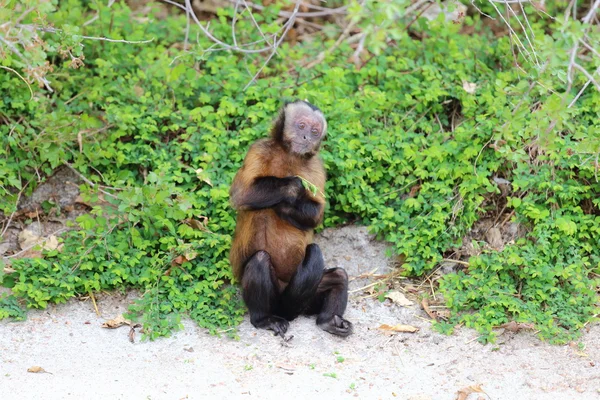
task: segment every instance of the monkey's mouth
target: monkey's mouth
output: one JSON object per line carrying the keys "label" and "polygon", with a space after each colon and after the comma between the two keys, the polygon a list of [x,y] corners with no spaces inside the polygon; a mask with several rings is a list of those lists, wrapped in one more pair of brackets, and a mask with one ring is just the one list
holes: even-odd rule
{"label": "monkey's mouth", "polygon": [[314,143],[306,142],[292,142],[292,152],[302,155],[310,154],[314,152]]}

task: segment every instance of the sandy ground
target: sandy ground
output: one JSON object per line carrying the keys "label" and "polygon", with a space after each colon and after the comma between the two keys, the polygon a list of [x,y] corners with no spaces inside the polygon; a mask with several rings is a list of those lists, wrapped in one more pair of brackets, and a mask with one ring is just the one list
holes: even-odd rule
{"label": "sandy ground", "polygon": [[[464,329],[451,336],[441,335],[431,330],[418,305],[402,307],[387,300],[365,299],[362,291],[352,293],[346,317],[355,323],[355,334],[347,339],[337,338],[318,330],[312,318],[301,318],[291,323],[289,333],[295,336],[288,344],[268,332],[255,330],[246,319],[239,329],[240,340],[212,336],[189,321],[184,321],[185,329],[170,337],[151,342],[129,342],[127,327],[112,330],[100,328],[104,321],[124,312],[134,294],[105,296],[97,300],[102,317],[96,316],[91,302],[74,300],[65,305],[55,306],[43,311],[31,311],[26,322],[0,321],[0,399],[200,399],[209,398],[238,399],[323,398],[404,399],[409,400],[456,399],[458,390],[479,384],[486,394],[473,393],[467,399],[600,399],[600,326],[592,326],[582,339],[583,349],[573,346],[550,346],[529,333],[503,334],[497,344],[483,346],[476,341],[477,333]],[[318,239],[329,266],[343,266],[352,278],[378,267],[379,273],[389,271],[390,261],[385,255],[385,246],[372,240],[363,228],[348,227],[336,230],[326,230]],[[399,324],[410,324],[421,328],[417,333],[400,333],[390,336],[377,328],[382,324]],[[369,279],[355,279],[351,285],[351,291],[369,283]],[[47,373],[28,373],[27,368],[40,365]]]}

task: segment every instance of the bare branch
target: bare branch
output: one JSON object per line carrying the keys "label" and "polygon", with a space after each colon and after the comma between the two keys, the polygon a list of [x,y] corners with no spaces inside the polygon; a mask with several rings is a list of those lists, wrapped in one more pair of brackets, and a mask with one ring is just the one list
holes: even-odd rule
{"label": "bare branch", "polygon": [[237,12],[239,7],[239,3],[236,3],[234,10],[232,22],[231,27],[234,46],[237,46],[237,40],[235,31],[237,19]]}
{"label": "bare branch", "polygon": [[[580,97],[592,81],[593,80],[588,80],[574,98],[568,106],[567,108],[571,108]],[[600,67],[598,67],[594,73],[593,75],[598,74],[600,71]]]}
{"label": "bare branch", "polygon": [[[260,34],[267,43],[268,41],[261,29],[254,16],[251,9],[248,4],[245,0],[243,0],[244,5],[249,14],[251,19],[258,30]],[[236,10],[237,8],[239,3],[237,1],[236,4]]]}
{"label": "bare branch", "polygon": [[575,64],[575,60],[577,53],[578,48],[579,46],[579,42],[577,42],[573,47],[571,51],[571,54],[567,73],[567,77],[568,87],[567,92],[569,92],[572,85],[573,77],[573,68]]}
{"label": "bare branch", "polygon": [[591,83],[593,83],[600,92],[600,85],[588,71],[583,67],[577,63],[574,63],[574,67],[576,68],[586,76]]}
{"label": "bare branch", "polygon": [[595,16],[597,10],[600,5],[600,0],[595,0],[594,4],[593,4],[588,13],[582,20],[583,23],[589,24],[594,16]]}
{"label": "bare branch", "polygon": [[318,55],[316,59],[306,65],[306,68],[312,68],[323,61],[328,54],[330,54],[341,45],[341,44],[348,36],[350,32],[354,27],[358,21],[352,20],[347,26],[340,36],[336,41],[333,46],[323,51]]}
{"label": "bare branch", "polygon": [[[309,12],[295,12],[280,11],[277,16],[290,18],[292,14],[296,17],[320,17],[338,14],[345,15],[348,5],[332,9],[323,8],[319,11]],[[260,11],[265,9],[266,7],[261,5],[249,2],[242,0],[228,0],[233,4],[239,3],[241,2],[245,3],[252,8]],[[316,6],[311,7],[316,9]],[[303,6],[303,3],[299,4]],[[307,3],[306,5],[310,7]]]}
{"label": "bare branch", "polygon": [[569,3],[569,4],[565,10],[563,23],[566,23],[568,20],[570,15],[573,8],[576,4],[577,0],[571,0]]}
{"label": "bare branch", "polygon": [[13,218],[16,213],[16,210],[19,203],[22,195],[25,190],[32,180],[30,179],[19,192],[15,203],[15,211],[12,212],[10,216],[6,225],[0,234],[0,239],[2,239],[9,228]]}
{"label": "bare branch", "polygon": [[[148,43],[154,41],[154,38],[146,40],[136,41],[132,41],[121,39],[114,39],[103,37],[99,37],[80,35],[75,35],[87,40],[95,40],[111,42],[118,43],[139,44]],[[18,24],[15,26],[31,31],[35,30],[50,33],[58,33],[62,32],[62,30],[50,27],[45,27],[37,25],[24,25]]]}
{"label": "bare branch", "polygon": [[0,64],[0,68],[10,71],[16,74],[27,86],[30,92],[30,101],[34,96],[32,89],[30,85],[24,77],[20,75],[17,71],[9,67],[8,67],[1,65]]}
{"label": "bare branch", "polygon": [[580,43],[584,45],[584,47],[585,47],[595,55],[600,58],[600,52],[599,52],[592,47],[586,42],[584,40],[580,39]]}
{"label": "bare branch", "polygon": [[184,50],[185,52],[188,48],[189,37],[190,27],[190,14],[188,9],[186,7],[186,27],[184,41]]}
{"label": "bare branch", "polygon": [[[194,21],[202,31],[210,40],[216,43],[221,46],[223,50],[232,50],[241,52],[246,53],[260,53],[271,50],[274,46],[269,46],[258,49],[245,49],[237,45],[232,46],[222,41],[217,38],[201,23],[193,10],[190,0],[185,0],[185,10],[189,13]],[[178,7],[182,7],[176,3],[175,3],[170,0],[161,0],[171,4],[177,4]]]}
{"label": "bare branch", "polygon": [[[290,28],[292,27],[298,10],[302,1],[298,0],[290,18],[287,22],[287,26],[280,38],[273,47],[273,50],[265,62],[261,67],[256,73],[249,83],[244,87],[244,91],[254,82],[260,73],[268,63],[275,54],[279,46],[285,37]],[[190,0],[185,0],[188,1]]]}
{"label": "bare branch", "polygon": [[352,60],[357,67],[360,61],[360,56],[362,52],[364,49],[364,45],[367,35],[368,34],[364,32],[359,34],[360,38],[357,47],[354,52],[352,58]]}
{"label": "bare branch", "polygon": [[[488,0],[489,2],[494,8],[497,13],[503,21],[508,28],[511,35],[514,35],[516,43],[519,45],[522,50],[525,57],[529,59],[529,61],[533,63],[533,61],[529,52],[525,46],[524,46],[515,30],[512,27],[509,21],[507,21],[496,5],[494,1],[495,0]],[[499,3],[503,3],[505,2],[501,2]]]}
{"label": "bare branch", "polygon": [[160,0],[166,3],[170,4],[179,8],[185,11],[187,8],[184,6],[174,1],[170,0]]}
{"label": "bare branch", "polygon": [[430,0],[417,0],[417,1],[406,8],[405,13],[406,15],[410,14],[416,10],[422,5],[427,2],[432,1]]}
{"label": "bare branch", "polygon": [[[95,16],[89,20],[84,23],[83,22],[83,26],[88,26],[99,18],[99,12],[97,12]],[[109,9],[114,4],[116,0],[109,0],[107,6]]]}
{"label": "bare branch", "polygon": [[113,198],[117,198],[118,197],[109,192],[104,190],[97,185],[82,174],[69,163],[67,162],[62,163],[66,166],[77,175],[85,182],[90,186],[93,188],[97,188],[100,192]]}
{"label": "bare branch", "polygon": [[34,72],[34,67],[29,63],[25,57],[12,43],[5,39],[0,35],[0,41],[4,43],[11,51],[19,57],[32,72],[34,78],[40,82],[45,86],[48,91],[53,92],[53,90],[50,85],[49,81],[43,76],[39,75],[39,74]]}
{"label": "bare branch", "polygon": [[[26,252],[34,247],[39,245],[44,242],[44,240],[40,240],[24,248],[20,251],[14,254],[8,256],[4,256],[4,258],[10,259],[11,258],[15,258]],[[63,227],[55,231],[48,235],[48,237],[53,236],[55,236],[63,232],[70,230],[71,229],[67,227]]]}
{"label": "bare branch", "polygon": [[134,41],[125,40],[121,39],[112,39],[104,37],[82,36],[80,36],[82,39],[104,41],[116,43],[138,44],[140,44],[149,43],[155,40],[154,39],[154,38],[146,40]]}
{"label": "bare branch", "polygon": [[[518,16],[513,9],[513,8],[507,5],[508,10],[515,16],[515,18],[523,31],[526,37],[528,43],[531,49],[536,65],[540,66],[539,65],[535,48],[528,35],[527,30],[523,25],[520,20]],[[523,16],[528,26],[531,28],[529,21],[525,12],[524,11],[521,3],[519,3],[523,12]],[[531,29],[532,35],[533,38],[534,36],[533,29],[532,31]]]}

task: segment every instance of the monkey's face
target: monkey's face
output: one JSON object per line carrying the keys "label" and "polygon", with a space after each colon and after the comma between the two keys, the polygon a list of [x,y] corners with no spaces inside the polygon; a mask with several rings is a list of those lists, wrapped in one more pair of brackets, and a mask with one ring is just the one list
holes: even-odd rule
{"label": "monkey's face", "polygon": [[286,105],[285,114],[285,122],[283,138],[292,153],[303,156],[312,156],[319,150],[320,144],[326,133],[327,123],[322,113],[317,109],[312,107],[304,102],[297,102]]}

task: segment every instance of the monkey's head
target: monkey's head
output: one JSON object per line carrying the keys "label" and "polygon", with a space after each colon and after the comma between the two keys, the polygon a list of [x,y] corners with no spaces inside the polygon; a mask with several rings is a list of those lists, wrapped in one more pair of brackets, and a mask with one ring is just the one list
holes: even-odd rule
{"label": "monkey's head", "polygon": [[325,136],[327,127],[327,123],[321,111],[315,106],[305,101],[298,101],[286,103],[280,112],[279,116],[274,125],[272,133],[273,138],[281,144],[288,151],[296,155],[304,157],[313,157],[318,151],[322,140]]}

